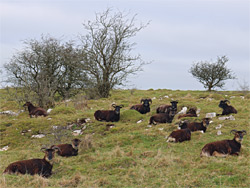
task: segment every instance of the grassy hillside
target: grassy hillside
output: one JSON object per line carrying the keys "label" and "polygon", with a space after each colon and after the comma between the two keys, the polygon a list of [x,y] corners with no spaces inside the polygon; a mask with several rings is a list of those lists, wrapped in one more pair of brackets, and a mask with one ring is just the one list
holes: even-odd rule
{"label": "grassy hillside", "polygon": [[[61,143],[70,143],[71,138],[78,138],[82,140],[78,156],[69,158],[56,157],[53,169],[53,174],[48,180],[38,176],[20,175],[0,175],[0,187],[110,187],[249,187],[250,183],[250,135],[249,115],[250,95],[231,91],[210,93],[203,91],[141,90],[114,90],[110,99],[84,100],[84,97],[79,96],[66,103],[62,101],[58,102],[56,106],[48,117],[29,118],[27,111],[21,113],[17,116],[0,115],[0,134],[1,138],[0,147],[9,146],[8,151],[0,151],[0,172],[4,171],[8,164],[14,161],[35,158],[42,158],[43,154],[40,150],[42,145],[48,146]],[[190,119],[199,121],[209,112],[221,113],[223,111],[218,106],[220,99],[229,99],[234,107],[238,110],[238,114],[233,115],[236,120],[220,120],[216,117],[209,126],[205,134],[198,132],[192,133],[191,141],[180,143],[167,143],[165,137],[177,128],[179,120],[175,117],[172,124],[161,124],[148,128],[148,121],[151,115],[155,114],[156,108],[161,104],[169,104],[171,99],[178,100],[178,112],[184,106],[201,109],[199,117]],[[200,158],[200,151],[205,144],[214,141],[234,138],[230,133],[231,129],[246,130],[248,134],[244,138],[240,155],[237,157],[231,156],[224,158]],[[114,123],[115,127],[109,129],[106,125],[110,123],[95,121],[93,114],[98,109],[111,109],[112,102],[125,105],[121,110],[121,120]],[[0,90],[0,111],[9,110],[17,112],[23,108],[9,97],[4,90]],[[145,115],[129,109],[133,104],[138,104],[140,99],[145,97],[152,98],[151,112]],[[75,122],[80,118],[91,118],[90,122],[80,125]],[[82,129],[82,135],[73,136],[72,131]],[[222,123],[221,133],[218,137],[216,127]],[[44,138],[31,138],[32,135],[45,134]],[[64,128],[71,124],[69,129]],[[141,123],[136,122],[143,119]]]}

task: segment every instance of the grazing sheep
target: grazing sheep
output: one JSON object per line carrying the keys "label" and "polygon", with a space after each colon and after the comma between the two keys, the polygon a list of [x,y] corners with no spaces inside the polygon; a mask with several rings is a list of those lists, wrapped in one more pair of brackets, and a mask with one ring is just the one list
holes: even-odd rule
{"label": "grazing sheep", "polygon": [[196,110],[194,108],[190,108],[187,113],[188,114],[180,114],[178,117],[178,119],[185,117],[197,117]]}
{"label": "grazing sheep", "polygon": [[148,99],[141,99],[141,102],[142,104],[133,105],[130,109],[133,109],[141,113],[141,114],[145,114],[149,112],[150,112],[150,102],[152,105],[152,101],[149,97]]}
{"label": "grazing sheep", "polygon": [[156,113],[169,113],[170,109],[171,108],[175,108],[177,112],[177,105],[178,101],[171,101],[171,103],[170,101],[171,105],[161,105],[156,109]]}
{"label": "grazing sheep", "polygon": [[171,109],[170,111],[168,115],[168,113],[159,113],[152,116],[151,117],[149,121],[150,126],[151,124],[156,125],[156,123],[172,123],[172,121],[176,113],[176,109],[172,108]]}
{"label": "grazing sheep", "polygon": [[230,103],[230,101],[228,100],[221,100],[219,104],[219,107],[223,109],[223,110],[222,114],[217,114],[217,116],[220,115],[227,115],[233,113],[237,114],[237,110],[232,106],[228,105],[227,102]]}
{"label": "grazing sheep", "polygon": [[28,108],[29,114],[31,118],[34,114],[35,117],[40,116],[44,116],[44,117],[48,115],[45,109],[41,108],[42,107],[38,107],[32,106],[34,105],[30,102],[26,102],[23,106],[23,107],[27,106]]}
{"label": "grazing sheep", "polygon": [[246,133],[246,131],[245,130],[239,131],[235,130],[231,130],[231,132],[230,133],[234,132],[234,138],[231,140],[226,140],[218,141],[206,144],[202,149],[200,156],[210,157],[211,156],[221,157],[225,157],[228,155],[234,155],[238,156],[241,148],[241,143],[243,139],[243,137]]}
{"label": "grazing sheep", "polygon": [[55,146],[59,148],[60,150],[57,151],[57,154],[64,157],[77,156],[78,154],[78,147],[81,141],[82,140],[77,139],[73,139],[72,142],[72,144],[63,144],[55,145],[51,146],[51,148],[55,147]]}
{"label": "grazing sheep", "polygon": [[167,141],[168,142],[181,142],[186,141],[191,139],[191,131],[188,129],[180,129],[182,130],[178,130],[174,131],[168,136]]}
{"label": "grazing sheep", "polygon": [[210,119],[211,118],[203,118],[202,122],[193,122],[189,123],[188,121],[180,122],[179,127],[182,129],[187,129],[185,128],[191,129],[189,130],[193,132],[196,131],[203,131],[203,133],[205,133],[208,125],[209,125]]}
{"label": "grazing sheep", "polygon": [[48,149],[44,147],[40,149],[45,153],[45,155],[43,159],[34,159],[19,161],[9,164],[7,168],[4,171],[4,173],[13,174],[13,173],[24,174],[28,174],[33,175],[37,174],[47,178],[52,174],[53,161],[52,159],[54,158],[56,150],[61,150],[57,147],[55,147]]}
{"label": "grazing sheep", "polygon": [[112,104],[112,108],[113,107],[116,109],[114,110],[97,110],[94,114],[96,120],[100,121],[115,122],[119,121],[120,117],[120,109],[124,106],[122,105],[118,105]]}

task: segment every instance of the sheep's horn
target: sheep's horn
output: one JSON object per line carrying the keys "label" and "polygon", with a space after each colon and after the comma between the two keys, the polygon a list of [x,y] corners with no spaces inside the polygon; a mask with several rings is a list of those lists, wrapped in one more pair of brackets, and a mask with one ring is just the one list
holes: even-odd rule
{"label": "sheep's horn", "polygon": [[245,135],[248,133],[244,130],[241,131],[245,134],[243,135]]}
{"label": "sheep's horn", "polygon": [[148,100],[148,101],[151,102],[152,105],[152,101],[150,97]]}
{"label": "sheep's horn", "polygon": [[113,105],[111,106],[115,108],[117,106],[115,104],[111,104]]}
{"label": "sheep's horn", "polygon": [[44,152],[44,150],[48,149],[48,148],[44,146],[39,150],[43,152]]}
{"label": "sheep's horn", "polygon": [[234,134],[238,131],[234,129],[230,131],[230,133],[234,132]]}
{"label": "sheep's horn", "polygon": [[125,106],[121,104],[122,105],[119,105],[121,108]]}
{"label": "sheep's horn", "polygon": [[54,146],[50,149],[57,150],[61,151],[59,147],[58,146]]}
{"label": "sheep's horn", "polygon": [[223,101],[226,102],[230,103],[230,101],[226,99],[226,100]]}

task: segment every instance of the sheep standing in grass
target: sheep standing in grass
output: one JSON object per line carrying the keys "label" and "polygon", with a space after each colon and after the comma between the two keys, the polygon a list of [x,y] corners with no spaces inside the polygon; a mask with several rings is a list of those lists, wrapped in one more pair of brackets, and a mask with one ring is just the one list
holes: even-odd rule
{"label": "sheep standing in grass", "polygon": [[228,155],[233,155],[238,156],[241,148],[241,143],[243,139],[243,137],[246,133],[245,129],[241,131],[233,130],[229,133],[234,133],[234,138],[231,140],[226,140],[218,141],[206,144],[202,149],[200,156],[210,157],[211,156],[221,157],[225,157]]}

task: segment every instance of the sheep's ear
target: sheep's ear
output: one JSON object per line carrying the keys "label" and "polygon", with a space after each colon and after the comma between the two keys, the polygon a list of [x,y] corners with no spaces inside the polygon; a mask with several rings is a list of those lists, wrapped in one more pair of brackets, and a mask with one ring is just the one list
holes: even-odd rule
{"label": "sheep's ear", "polygon": [[114,104],[112,104],[112,107],[116,108],[116,105]]}
{"label": "sheep's ear", "polygon": [[229,132],[234,134],[238,131],[237,130],[233,129],[235,130],[232,130]]}
{"label": "sheep's ear", "polygon": [[152,101],[149,97],[148,101],[151,102],[152,105]]}
{"label": "sheep's ear", "polygon": [[120,108],[124,107],[125,106],[121,104],[120,106],[119,104]]}
{"label": "sheep's ear", "polygon": [[244,130],[242,130],[244,136],[245,135],[248,133]]}
{"label": "sheep's ear", "polygon": [[145,100],[146,99],[141,99],[141,102],[142,104]]}

